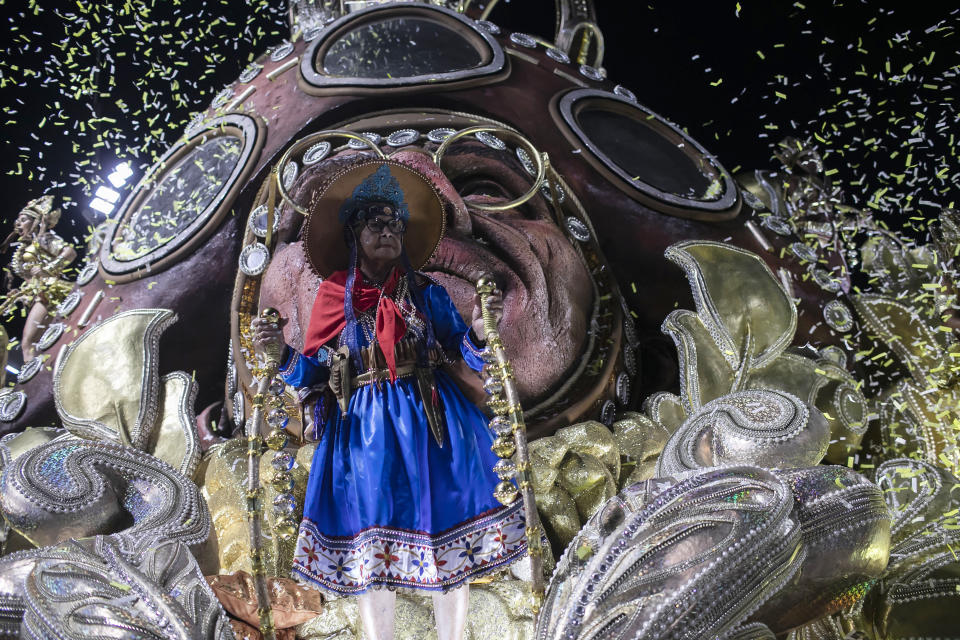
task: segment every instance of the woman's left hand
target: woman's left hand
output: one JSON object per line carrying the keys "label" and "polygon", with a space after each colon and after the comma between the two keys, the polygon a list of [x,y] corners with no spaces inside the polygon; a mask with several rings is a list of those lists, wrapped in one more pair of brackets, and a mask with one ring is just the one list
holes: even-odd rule
{"label": "woman's left hand", "polygon": [[[482,340],[486,340],[479,293],[474,296],[474,306],[471,326],[476,337]],[[503,315],[503,299],[502,294],[499,289],[495,289],[488,297],[488,307],[492,313],[498,325]]]}

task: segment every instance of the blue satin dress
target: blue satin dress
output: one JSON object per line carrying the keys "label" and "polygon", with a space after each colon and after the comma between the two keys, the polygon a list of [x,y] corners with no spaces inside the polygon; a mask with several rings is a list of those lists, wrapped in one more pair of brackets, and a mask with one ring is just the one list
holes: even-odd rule
{"label": "blue satin dress", "polygon": [[[437,368],[435,378],[445,419],[445,437],[442,448],[432,436],[414,376],[354,388],[346,417],[335,406],[322,427],[311,469],[293,565],[294,577],[342,594],[360,594],[373,585],[445,591],[514,561],[526,552],[524,516],[520,500],[506,508],[491,495],[498,481],[492,469],[497,459],[490,449],[493,439],[485,417],[465,396],[448,375]],[[468,365],[478,372],[482,365],[477,348],[470,341],[467,328],[444,288],[432,283],[422,290],[438,343],[448,352],[459,350]],[[324,361],[293,353],[280,372],[292,386],[307,387],[327,379],[329,371]]]}

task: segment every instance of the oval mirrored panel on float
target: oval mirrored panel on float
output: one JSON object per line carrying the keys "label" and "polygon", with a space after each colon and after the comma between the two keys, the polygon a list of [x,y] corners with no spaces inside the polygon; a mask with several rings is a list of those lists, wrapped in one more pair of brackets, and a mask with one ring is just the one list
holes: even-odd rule
{"label": "oval mirrored panel on float", "polygon": [[736,215],[740,206],[738,192],[730,175],[711,154],[682,130],[628,98],[599,90],[585,89],[568,92],[557,99],[554,105],[554,114],[563,130],[574,144],[587,146],[582,156],[632,197],[663,213],[700,219],[715,220],[727,219]]}
{"label": "oval mirrored panel on float", "polygon": [[154,271],[174,263],[203,241],[219,224],[257,159],[264,137],[257,122],[247,115],[230,114],[207,121],[202,127],[191,130],[188,138],[174,145],[139,184],[121,208],[118,220],[110,229],[100,253],[102,270],[121,279],[135,279],[149,267]]}
{"label": "oval mirrored panel on float", "polygon": [[407,91],[419,85],[426,87],[488,76],[504,70],[505,58],[502,48],[488,32],[477,27],[473,21],[456,12],[438,7],[405,4],[400,6],[375,7],[346,15],[326,29],[325,33],[309,46],[301,61],[301,74],[309,93],[321,93],[333,87],[371,88],[380,90],[393,87],[405,87]]}

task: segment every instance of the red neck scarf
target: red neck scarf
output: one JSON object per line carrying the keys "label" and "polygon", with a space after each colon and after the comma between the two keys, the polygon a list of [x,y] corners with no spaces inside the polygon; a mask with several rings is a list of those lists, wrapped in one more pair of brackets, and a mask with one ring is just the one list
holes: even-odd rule
{"label": "red neck scarf", "polygon": [[[402,276],[400,269],[394,268],[381,290],[375,286],[363,286],[363,277],[357,269],[353,290],[353,304],[355,312],[365,312],[376,305],[376,340],[384,355],[391,381],[396,381],[395,347],[406,332],[406,325],[399,308],[392,298],[394,292]],[[321,346],[339,335],[346,326],[344,307],[347,274],[346,270],[336,272],[321,283],[313,306],[304,344],[304,355],[314,356]]]}

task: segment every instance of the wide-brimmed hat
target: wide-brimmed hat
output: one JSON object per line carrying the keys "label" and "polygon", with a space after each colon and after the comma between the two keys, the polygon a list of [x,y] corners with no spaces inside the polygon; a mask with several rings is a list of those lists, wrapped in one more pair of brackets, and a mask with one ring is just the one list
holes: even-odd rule
{"label": "wide-brimmed hat", "polygon": [[[417,171],[396,161],[388,160],[365,160],[337,173],[325,184],[306,221],[303,236],[307,255],[312,268],[323,278],[329,277],[332,273],[349,267],[349,253],[342,234],[344,224],[340,218],[341,209],[346,201],[354,199],[359,186],[366,180],[386,166],[390,174],[398,183],[409,214],[403,239],[404,247],[413,269],[419,269],[429,260],[443,236],[445,223],[444,206],[439,194],[428,178]],[[372,197],[369,201],[383,201],[383,197]]]}

